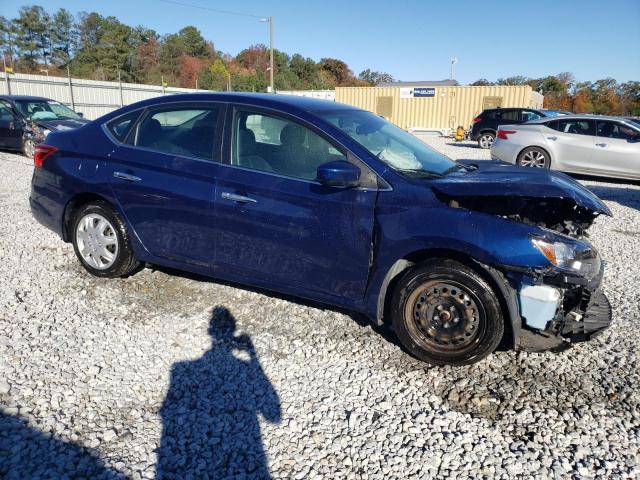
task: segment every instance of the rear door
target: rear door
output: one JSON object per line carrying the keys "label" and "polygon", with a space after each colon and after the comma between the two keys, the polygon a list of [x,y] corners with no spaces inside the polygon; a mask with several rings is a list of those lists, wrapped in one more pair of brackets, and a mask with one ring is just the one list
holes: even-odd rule
{"label": "rear door", "polygon": [[611,174],[636,178],[640,178],[640,140],[638,136],[640,132],[620,122],[605,120],[597,120],[595,148],[591,167],[594,173]]}
{"label": "rear door", "polygon": [[548,128],[543,131],[546,140],[552,152],[552,166],[577,172],[590,170],[593,156],[593,146],[595,138],[595,121],[588,119],[559,119],[546,123]]}
{"label": "rear door", "polygon": [[[114,194],[129,222],[146,249],[154,256],[174,261],[202,266],[211,266],[214,257],[213,212],[213,198],[215,190],[215,179],[219,166],[221,144],[220,137],[225,108],[224,104],[212,102],[186,103],[180,102],[155,107],[143,112],[141,118],[126,136],[125,140],[111,155],[108,163],[109,175]],[[127,130],[126,123],[132,120],[123,117],[121,127],[116,120],[109,125],[113,137]]]}
{"label": "rear door", "polygon": [[[229,142],[225,152],[226,165],[220,172],[215,202],[217,230],[216,268],[222,275],[248,283],[261,284],[284,291],[317,299],[328,298],[347,298],[352,301],[361,299],[366,286],[372,249],[375,201],[377,194],[374,173],[314,127],[297,119],[268,111],[245,107],[237,107],[226,122],[230,127],[225,135]],[[324,186],[315,181],[317,166],[333,160],[349,160],[361,167],[362,187],[345,189]]]}

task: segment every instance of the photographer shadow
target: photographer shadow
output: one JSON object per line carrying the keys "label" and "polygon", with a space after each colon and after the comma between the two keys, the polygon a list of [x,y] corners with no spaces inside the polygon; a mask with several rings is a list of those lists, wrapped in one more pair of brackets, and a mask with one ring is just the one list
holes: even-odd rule
{"label": "photographer shadow", "polygon": [[211,347],[200,359],[177,363],[172,368],[170,386],[160,412],[163,426],[161,442],[158,452],[157,476],[162,479],[193,478],[270,478],[265,451],[263,447],[258,415],[272,423],[280,423],[280,401],[276,391],[263,371],[249,335],[236,335],[236,320],[225,307],[215,307],[208,328],[213,341]]}

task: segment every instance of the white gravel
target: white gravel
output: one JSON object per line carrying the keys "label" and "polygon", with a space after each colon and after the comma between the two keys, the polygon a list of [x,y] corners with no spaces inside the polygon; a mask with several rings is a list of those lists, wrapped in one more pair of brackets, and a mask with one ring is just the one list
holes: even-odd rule
{"label": "white gravel", "polygon": [[[504,478],[518,476],[541,478],[631,478],[640,476],[640,403],[638,363],[640,340],[640,187],[632,185],[587,181],[587,185],[606,201],[616,217],[598,219],[591,237],[608,262],[603,286],[615,309],[613,326],[599,338],[559,354],[496,353],[479,364],[463,368],[430,368],[411,358],[356,317],[189,276],[147,269],[125,280],[99,280],[79,267],[71,247],[32,220],[27,203],[32,167],[23,156],[0,153],[0,479],[76,477],[103,478],[258,478],[270,475],[276,478]],[[461,146],[448,139],[432,138],[427,141],[457,158],[488,158],[486,151]]]}

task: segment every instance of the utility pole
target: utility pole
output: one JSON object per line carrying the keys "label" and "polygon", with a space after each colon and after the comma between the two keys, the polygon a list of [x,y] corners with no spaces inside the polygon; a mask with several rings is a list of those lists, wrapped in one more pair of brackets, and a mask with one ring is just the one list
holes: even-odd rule
{"label": "utility pole", "polygon": [[451,80],[455,80],[455,64],[458,63],[458,59],[456,57],[452,57],[454,58],[451,58],[450,72],[450,78]]}
{"label": "utility pole", "polygon": [[275,93],[274,84],[274,58],[273,35],[273,18],[274,17],[270,16],[266,18],[262,18],[258,21],[263,22],[269,22],[269,37],[270,59],[270,68],[269,66],[270,73],[270,93]]}

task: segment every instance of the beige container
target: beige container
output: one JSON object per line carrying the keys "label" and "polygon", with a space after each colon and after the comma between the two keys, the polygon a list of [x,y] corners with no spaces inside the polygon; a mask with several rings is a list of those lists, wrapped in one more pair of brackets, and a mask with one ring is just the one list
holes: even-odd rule
{"label": "beige container", "polygon": [[[530,86],[455,86],[413,87],[403,86],[401,87],[336,87],[336,101],[368,110],[382,116],[404,129],[454,129],[461,125],[468,128],[473,118],[485,108],[505,107],[514,107],[543,108],[543,96],[532,90]],[[415,96],[422,94],[432,94],[424,89],[433,89],[433,96]]]}

